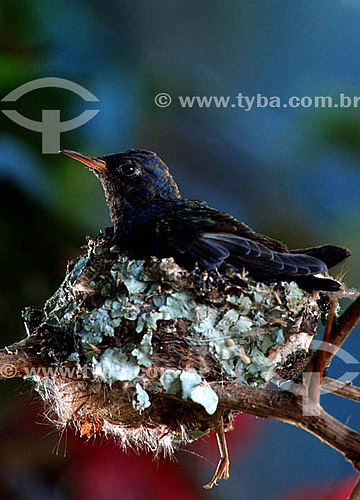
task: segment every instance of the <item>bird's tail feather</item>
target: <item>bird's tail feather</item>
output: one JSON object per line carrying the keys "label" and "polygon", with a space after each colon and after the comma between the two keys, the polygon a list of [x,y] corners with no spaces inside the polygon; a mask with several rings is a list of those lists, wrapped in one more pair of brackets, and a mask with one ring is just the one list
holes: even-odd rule
{"label": "bird's tail feather", "polygon": [[294,279],[298,285],[306,291],[311,292],[314,290],[319,290],[323,291],[334,292],[338,291],[342,288],[342,284],[337,281],[330,278],[323,278],[311,275],[304,277],[297,277]]}
{"label": "bird's tail feather", "polygon": [[192,247],[192,251],[198,260],[201,251],[207,261],[212,257],[214,266],[221,264],[226,259],[230,263],[240,268],[244,266],[259,270],[264,269],[269,273],[279,274],[304,275],[309,275],[324,272],[328,269],[325,263],[312,255],[299,253],[281,253],[273,250],[256,241],[236,235],[224,233],[204,233]]}
{"label": "bird's tail feather", "polygon": [[320,246],[307,248],[303,249],[291,250],[290,253],[295,254],[305,254],[316,258],[325,263],[328,269],[340,263],[344,260],[351,255],[351,251],[347,248],[335,245],[326,245]]}

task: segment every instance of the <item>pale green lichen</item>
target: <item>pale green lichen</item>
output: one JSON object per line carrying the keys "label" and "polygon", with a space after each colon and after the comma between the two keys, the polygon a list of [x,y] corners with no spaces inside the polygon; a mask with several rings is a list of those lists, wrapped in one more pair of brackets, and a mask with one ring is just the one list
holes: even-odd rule
{"label": "pale green lichen", "polygon": [[188,370],[178,370],[168,369],[163,372],[160,378],[160,382],[162,386],[167,394],[177,394],[181,392],[182,397],[185,401],[189,399],[203,406],[209,415],[214,414],[217,408],[218,402],[218,397],[214,390],[202,379],[195,369],[192,368]]}
{"label": "pale green lichen", "polygon": [[[251,329],[255,326],[253,325],[258,326],[257,321],[256,323],[256,318],[252,319],[242,315],[240,315],[239,318],[233,326],[231,327],[230,331],[232,335],[232,337],[240,334],[240,335],[251,331]],[[263,323],[266,324],[266,322]]]}
{"label": "pale green lichen", "polygon": [[152,339],[152,334],[147,332],[144,336],[141,342],[131,353],[137,359],[137,363],[142,366],[149,367],[152,365],[153,361],[151,357],[153,352],[151,341]]}
{"label": "pale green lichen", "polygon": [[181,382],[182,394],[182,398],[185,400],[189,399],[203,406],[209,415],[214,414],[217,408],[218,402],[218,397],[214,390],[205,382],[201,378],[199,374],[194,369],[190,369],[182,372],[179,376]]}
{"label": "pale green lichen", "polygon": [[193,389],[190,396],[191,400],[199,404],[204,407],[206,411],[209,415],[213,415],[217,409],[218,401],[218,397],[215,391],[207,384],[203,383],[196,386]]}
{"label": "pale green lichen", "polygon": [[123,279],[122,281],[126,287],[130,295],[132,295],[140,293],[144,291],[144,290],[147,286],[147,284],[138,280],[135,276],[130,276],[128,277]]}
{"label": "pale green lichen", "polygon": [[298,286],[295,282],[291,282],[288,284],[286,298],[287,304],[293,315],[299,314],[303,309],[304,304],[303,303],[304,293]]}
{"label": "pale green lichen", "polygon": [[172,292],[166,299],[166,308],[172,318],[176,319],[181,318],[190,320],[193,320],[195,316],[194,312],[196,304],[192,295],[187,292]]}
{"label": "pale green lichen", "polygon": [[[47,303],[43,311],[44,323],[68,331],[70,327],[79,341],[79,355],[83,354],[87,360],[92,359],[94,375],[110,384],[116,380],[131,381],[139,376],[141,367],[149,368],[154,364],[153,349],[153,337],[160,327],[165,331],[173,331],[176,339],[176,323],[179,319],[186,323],[186,342],[194,348],[204,348],[212,356],[216,365],[214,369],[221,376],[256,386],[266,384],[271,378],[279,362],[269,358],[269,352],[285,344],[293,333],[297,333],[305,311],[311,310],[313,315],[319,315],[316,300],[293,283],[281,283],[280,292],[274,292],[274,286],[269,286],[240,277],[244,285],[238,285],[228,277],[223,277],[222,292],[208,295],[197,290],[191,275],[175,264],[172,258],[165,259],[133,260],[121,254],[108,258],[109,248],[89,242],[89,255],[78,260],[57,292]],[[214,394],[201,376],[183,366],[166,368],[166,357],[162,360],[164,371],[155,383],[168,394],[175,394],[181,390],[184,398],[193,400],[203,405],[207,412],[215,411],[216,406]],[[122,332],[125,322],[131,322],[134,334],[143,334],[142,341],[134,341],[130,335],[122,344]],[[96,298],[94,306],[85,301],[91,297]]]}
{"label": "pale green lichen", "polygon": [[136,326],[136,330],[138,333],[142,332],[144,327],[154,330],[158,329],[157,328],[157,320],[168,320],[172,319],[170,313],[165,309],[160,308],[158,311],[152,311],[144,313],[140,316]]}
{"label": "pale green lichen", "polygon": [[167,394],[176,394],[180,392],[181,388],[181,383],[180,378],[181,370],[167,369],[162,374],[159,380],[162,386]]}
{"label": "pale green lichen", "polygon": [[269,381],[272,374],[272,369],[274,365],[274,362],[267,358],[261,350],[256,347],[254,347],[251,352],[250,356],[251,360],[251,364],[247,365],[245,369],[247,373],[251,374],[259,380],[264,379],[262,380]]}
{"label": "pale green lichen", "polygon": [[93,310],[89,313],[83,313],[81,317],[83,325],[83,329],[80,333],[81,338],[84,343],[98,344],[103,340],[104,336],[114,336],[114,327],[109,323],[112,321],[112,317],[106,307],[102,307]]}
{"label": "pale green lichen", "polygon": [[242,296],[231,295],[227,295],[226,300],[228,303],[236,305],[239,312],[243,314],[248,314],[250,311],[252,305],[252,301],[249,297],[241,295]]}
{"label": "pale green lichen", "polygon": [[150,407],[151,404],[149,396],[145,390],[143,389],[139,383],[136,383],[135,390],[133,397],[132,404],[135,410],[139,411],[141,414],[146,408]]}
{"label": "pale green lichen", "polygon": [[140,367],[137,363],[137,359],[130,355],[128,355],[118,348],[108,348],[102,354],[98,361],[94,356],[93,361],[93,372],[95,376],[97,376],[104,381],[110,384],[116,381],[130,381],[134,379],[139,375]]}
{"label": "pale green lichen", "polygon": [[280,328],[278,331],[274,333],[273,338],[274,341],[278,344],[283,344],[285,339],[283,332]]}
{"label": "pale green lichen", "polygon": [[239,318],[239,316],[238,312],[234,309],[230,309],[225,312],[225,313],[221,318],[216,325],[216,329],[222,332],[227,333],[235,324]]}
{"label": "pale green lichen", "polygon": [[[138,366],[151,367],[152,360],[151,332],[158,331],[159,321],[166,322],[182,319],[188,322],[189,341],[194,345],[206,342],[210,351],[218,361],[220,370],[227,376],[241,378],[243,382],[255,385],[266,383],[277,364],[266,356],[269,350],[287,341],[283,332],[297,331],[305,308],[311,303],[311,307],[316,310],[315,300],[303,291],[294,283],[283,283],[283,303],[274,297],[272,287],[248,281],[246,287],[239,289],[237,293],[225,294],[222,299],[213,304],[211,300],[203,300],[197,296],[189,285],[188,275],[170,259],[154,261],[148,266],[142,261],[132,260],[123,255],[113,262],[107,277],[110,293],[101,306],[92,310],[80,313],[81,327],[79,333],[86,352],[86,344],[98,345],[113,336],[117,328],[121,328],[123,319],[133,321],[137,333],[145,332],[143,340],[139,345],[130,346],[127,352]],[[239,351],[240,346],[251,361],[246,365],[241,361]],[[81,278],[81,273],[77,268],[76,276]],[[176,283],[177,288],[172,287],[171,283]],[[181,279],[187,278],[182,286]],[[84,269],[84,261],[80,267]],[[282,327],[280,333],[279,323]]]}
{"label": "pale green lichen", "polygon": [[[236,361],[239,360],[239,346],[232,341],[230,342],[228,338],[227,340],[218,341],[215,345],[215,351],[217,358],[220,362],[226,374],[230,376],[235,377],[238,370],[240,366],[235,366]],[[242,363],[240,367],[242,370]]]}

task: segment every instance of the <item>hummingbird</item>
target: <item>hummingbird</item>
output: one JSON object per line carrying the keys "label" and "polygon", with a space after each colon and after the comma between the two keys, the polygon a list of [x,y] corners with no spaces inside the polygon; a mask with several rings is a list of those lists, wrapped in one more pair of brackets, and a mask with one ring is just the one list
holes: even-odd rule
{"label": "hummingbird", "polygon": [[198,264],[204,270],[217,269],[220,273],[230,267],[242,272],[244,270],[256,281],[271,283],[285,281],[295,281],[302,288],[308,291],[319,290],[334,292],[342,288],[340,283],[325,276],[328,269],[338,264],[352,254],[347,248],[335,245],[326,245],[294,250],[289,250],[282,242],[254,231],[244,223],[228,214],[209,207],[206,202],[183,198],[167,166],[156,153],[145,150],[132,150],[96,157],[69,150],[61,150],[62,153],[87,165],[101,181],[114,226],[114,240],[122,250],[128,253],[130,257],[137,259],[153,256],[160,258],[173,257],[176,263],[190,271]]}

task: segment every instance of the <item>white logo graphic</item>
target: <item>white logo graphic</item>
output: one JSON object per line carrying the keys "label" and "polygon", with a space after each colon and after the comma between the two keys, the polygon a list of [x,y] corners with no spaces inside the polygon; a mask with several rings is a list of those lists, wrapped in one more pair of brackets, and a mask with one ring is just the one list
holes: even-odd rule
{"label": "white logo graphic", "polygon": [[[19,125],[28,129],[42,133],[42,152],[48,154],[53,154],[58,153],[60,146],[60,133],[77,128],[84,124],[94,117],[100,110],[86,110],[75,118],[61,122],[60,117],[60,110],[42,110],[42,121],[36,121],[28,118],[22,115],[15,110],[1,110],[7,117]],[[100,101],[93,94],[83,87],[71,81],[65,79],[53,77],[48,77],[31,81],[19,87],[8,94],[2,101],[7,102],[15,102],[25,94],[33,90],[50,87],[55,87],[65,89],[74,92],[88,102]]]}

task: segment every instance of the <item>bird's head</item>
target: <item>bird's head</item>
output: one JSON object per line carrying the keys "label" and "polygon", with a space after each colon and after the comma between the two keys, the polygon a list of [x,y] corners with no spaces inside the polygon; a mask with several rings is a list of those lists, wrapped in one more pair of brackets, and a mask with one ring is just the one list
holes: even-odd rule
{"label": "bird's head", "polygon": [[87,165],[102,182],[108,204],[111,210],[112,218],[116,217],[116,211],[125,205],[135,209],[145,208],[161,202],[179,199],[180,195],[178,188],[170,173],[168,168],[160,158],[153,152],[142,150],[131,150],[124,152],[95,157],[67,150],[61,152]]}

